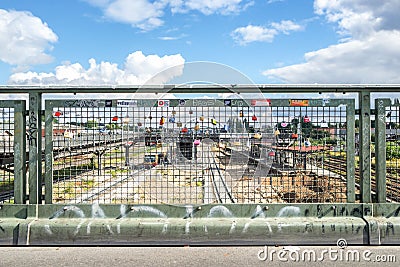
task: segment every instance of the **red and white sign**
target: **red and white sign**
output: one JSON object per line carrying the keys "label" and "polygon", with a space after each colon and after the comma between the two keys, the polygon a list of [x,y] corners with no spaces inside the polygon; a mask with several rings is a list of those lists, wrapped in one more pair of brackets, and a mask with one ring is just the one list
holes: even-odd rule
{"label": "red and white sign", "polygon": [[169,105],[169,100],[158,100],[158,107],[168,107]]}
{"label": "red and white sign", "polygon": [[251,101],[251,105],[254,106],[271,106],[271,100],[269,99],[254,99],[252,100]]}

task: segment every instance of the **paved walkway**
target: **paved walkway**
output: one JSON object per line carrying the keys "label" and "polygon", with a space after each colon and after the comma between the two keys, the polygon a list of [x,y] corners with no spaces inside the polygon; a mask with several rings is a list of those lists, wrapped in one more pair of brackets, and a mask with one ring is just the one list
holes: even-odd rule
{"label": "paved walkway", "polygon": [[67,266],[116,266],[120,267],[131,266],[188,266],[192,267],[199,266],[203,267],[207,266],[305,266],[309,267],[316,266],[376,266],[400,266],[400,246],[381,246],[377,247],[357,246],[341,249],[335,246],[321,246],[313,247],[307,246],[267,247],[248,247],[0,247],[1,258],[0,266],[39,266],[43,267],[52,266],[60,267]]}

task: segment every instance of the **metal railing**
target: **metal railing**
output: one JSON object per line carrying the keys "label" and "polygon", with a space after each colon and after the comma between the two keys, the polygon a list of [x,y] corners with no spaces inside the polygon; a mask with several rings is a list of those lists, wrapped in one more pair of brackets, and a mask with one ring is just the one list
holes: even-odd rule
{"label": "metal railing", "polygon": [[[168,85],[140,87],[1,87],[3,93],[21,93],[21,98],[28,96],[29,102],[22,100],[0,100],[1,132],[0,192],[4,215],[23,214],[22,219],[32,216],[47,218],[46,230],[56,218],[86,218],[91,206],[92,218],[128,218],[132,216],[166,218],[178,216],[186,220],[190,218],[237,217],[259,218],[272,217],[315,217],[321,231],[325,231],[324,222],[318,219],[328,216],[335,224],[348,223],[368,228],[367,240],[353,229],[352,235],[356,243],[382,243],[380,225],[387,224],[375,220],[375,216],[384,216],[395,228],[399,207],[399,184],[398,177],[400,112],[398,102],[378,97],[372,104],[371,92],[400,92],[400,86],[312,85],[251,85],[219,86],[201,85],[179,86]],[[74,97],[53,99],[46,93],[95,93],[113,93],[112,99]],[[226,98],[203,98],[204,94],[217,93],[232,93]],[[273,97],[273,93],[283,93],[294,93],[287,98]],[[139,93],[154,94],[149,98],[136,98]],[[331,227],[331,238],[338,238],[335,230]],[[244,222],[243,234],[246,230],[250,222]],[[169,222],[163,224],[162,233],[166,228]],[[196,94],[186,92],[190,90],[196,89]],[[327,93],[342,93],[333,96]],[[82,220],[75,230],[81,227]]]}
{"label": "metal railing", "polygon": [[[274,99],[183,99],[77,100],[46,100],[46,155],[53,153],[51,161],[46,161],[45,180],[53,182],[46,185],[46,203],[108,203],[145,204],[164,203],[174,204],[225,203],[226,199],[218,199],[218,185],[212,179],[225,186],[237,203],[277,203],[354,202],[354,166],[348,172],[345,166],[353,164],[353,160],[346,161],[344,154],[350,159],[354,158],[354,100],[306,100],[302,102]],[[204,191],[215,192],[215,196],[205,195]]]}

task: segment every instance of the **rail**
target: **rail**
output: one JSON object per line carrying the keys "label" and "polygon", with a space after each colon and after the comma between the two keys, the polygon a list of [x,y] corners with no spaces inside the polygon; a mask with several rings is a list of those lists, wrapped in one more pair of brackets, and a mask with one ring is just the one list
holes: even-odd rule
{"label": "rail", "polygon": [[[400,104],[397,99],[380,98],[380,93],[400,93],[400,85],[191,85],[112,86],[0,86],[0,92],[17,94],[18,100],[4,100],[0,101],[0,203],[0,244],[25,245],[58,244],[186,244],[333,244],[344,235],[349,244],[400,244],[399,153]],[[111,99],[81,98],[80,93],[112,93]],[[65,99],[51,99],[50,94],[73,93],[78,95]],[[232,94],[223,99],[202,97],[216,92]],[[288,98],[271,97],[283,92],[294,94]],[[151,97],[137,98],[135,93],[150,93]]]}

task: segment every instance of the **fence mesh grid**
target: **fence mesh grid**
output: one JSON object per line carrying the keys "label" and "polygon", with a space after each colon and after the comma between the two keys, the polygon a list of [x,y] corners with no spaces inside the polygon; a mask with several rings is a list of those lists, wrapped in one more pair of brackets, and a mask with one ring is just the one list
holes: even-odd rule
{"label": "fence mesh grid", "polygon": [[14,159],[13,154],[14,138],[13,140],[14,132],[14,108],[1,108],[0,111],[0,203],[8,203],[13,202],[14,175],[13,173],[14,169]]}
{"label": "fence mesh grid", "polygon": [[[399,106],[390,106],[386,108],[386,170],[386,189],[387,199],[391,202],[400,202],[400,187],[399,183],[400,161],[400,145],[399,147],[400,134],[399,127],[400,123]],[[372,179],[372,189],[375,191],[376,184],[374,179]]]}
{"label": "fence mesh grid", "polygon": [[310,107],[306,106],[272,106],[264,101],[248,100],[248,106],[236,106],[225,100],[202,100],[198,103],[193,100],[179,100],[178,104],[172,105],[173,100],[154,100],[154,106],[139,106],[137,100],[115,100],[108,106],[92,106],[68,107],[61,105],[53,107],[53,203],[117,203],[148,204],[259,203],[346,202],[346,106],[333,107],[329,106]]}

